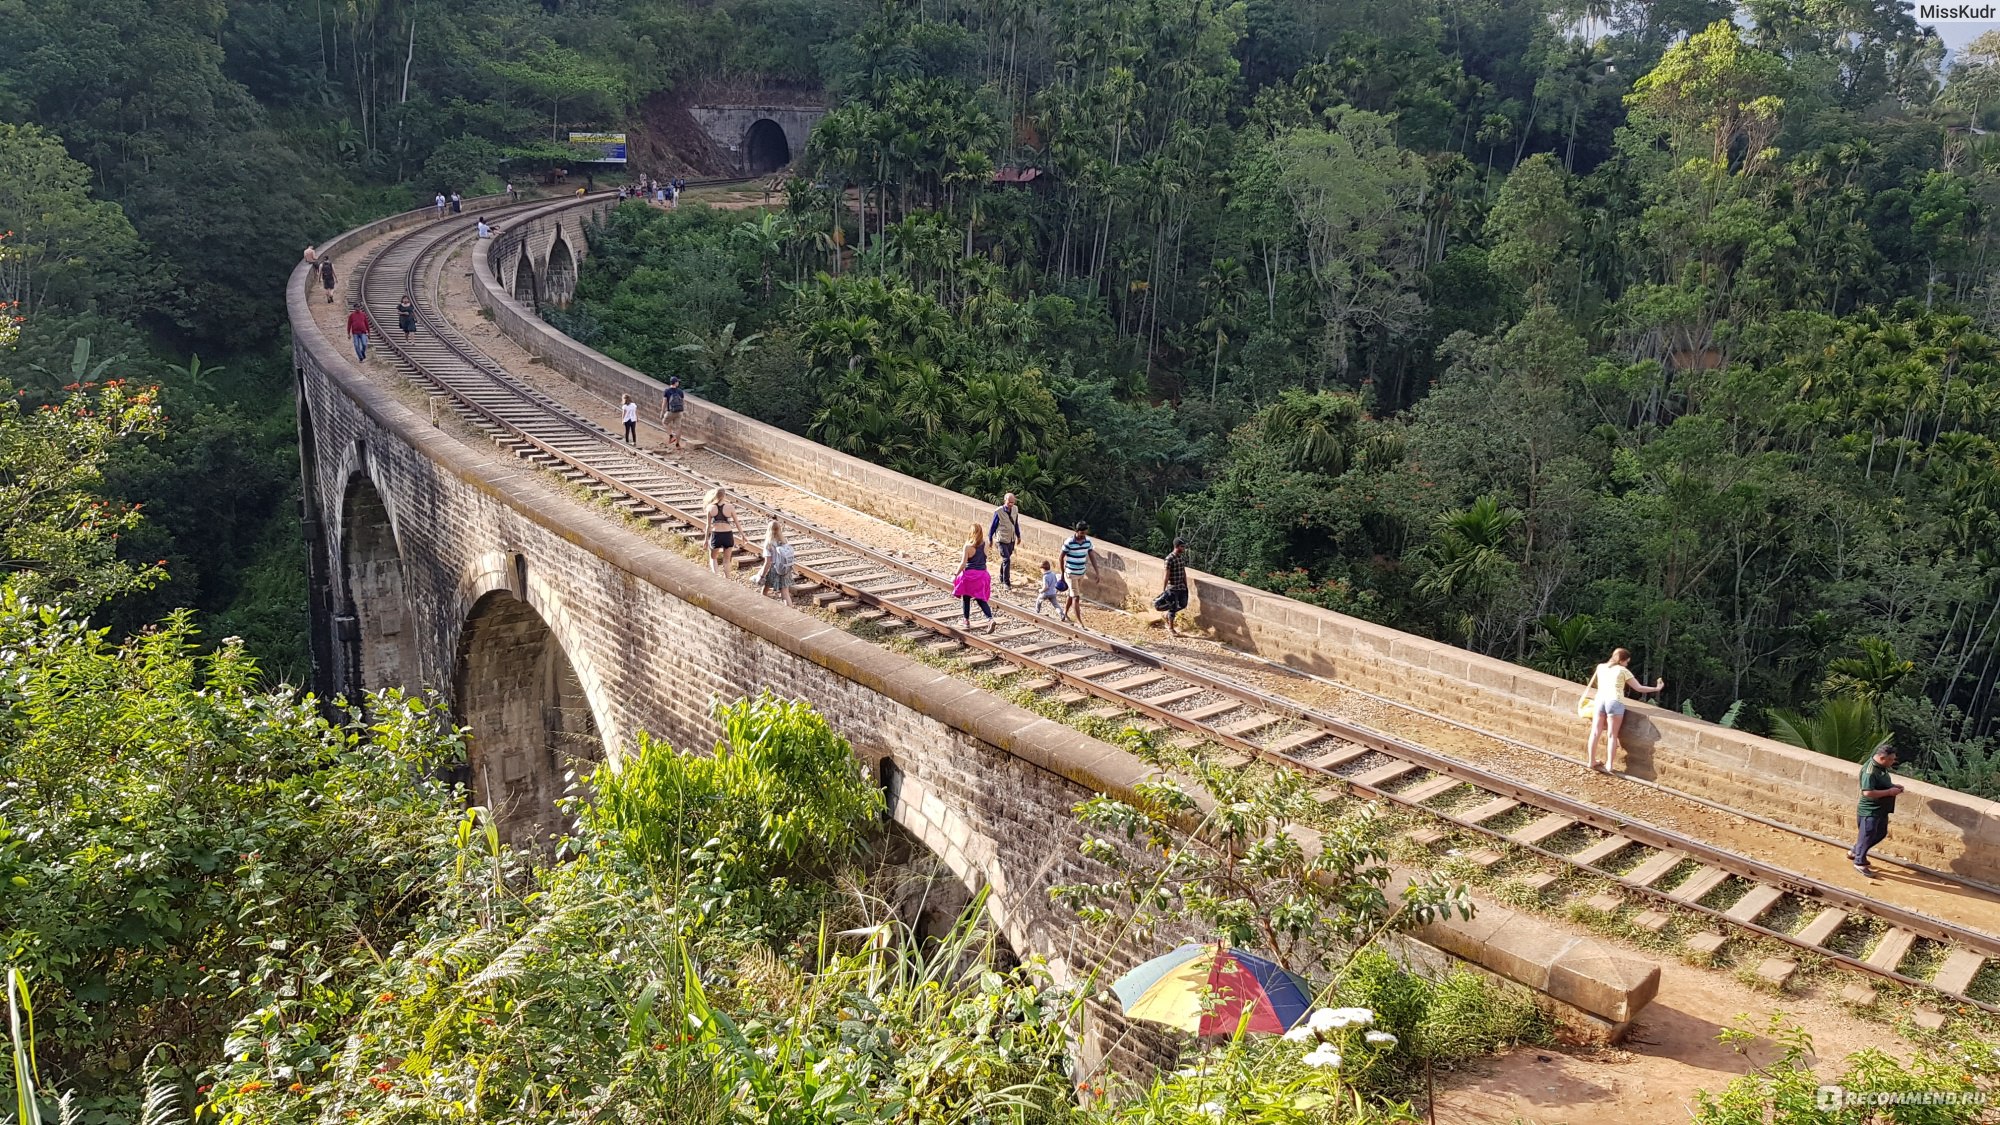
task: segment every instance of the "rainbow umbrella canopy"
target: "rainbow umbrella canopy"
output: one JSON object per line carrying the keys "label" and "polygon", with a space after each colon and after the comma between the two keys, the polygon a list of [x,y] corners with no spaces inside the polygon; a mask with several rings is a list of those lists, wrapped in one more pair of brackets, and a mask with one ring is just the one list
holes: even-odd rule
{"label": "rainbow umbrella canopy", "polygon": [[[1313,992],[1304,980],[1267,959],[1219,945],[1188,944],[1141,964],[1111,985],[1126,1015],[1167,1025],[1202,1036],[1233,1035],[1241,1023],[1250,1032],[1283,1033],[1308,1015]],[[1250,1014],[1246,1025],[1243,1020],[1246,1009]]]}

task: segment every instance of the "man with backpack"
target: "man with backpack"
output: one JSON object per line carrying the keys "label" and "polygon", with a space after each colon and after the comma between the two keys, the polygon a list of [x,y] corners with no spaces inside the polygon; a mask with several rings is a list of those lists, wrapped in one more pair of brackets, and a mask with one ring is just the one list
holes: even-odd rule
{"label": "man with backpack", "polygon": [[669,447],[676,450],[680,449],[680,438],[681,416],[685,408],[685,395],[679,376],[670,376],[663,391],[663,423],[667,433]]}

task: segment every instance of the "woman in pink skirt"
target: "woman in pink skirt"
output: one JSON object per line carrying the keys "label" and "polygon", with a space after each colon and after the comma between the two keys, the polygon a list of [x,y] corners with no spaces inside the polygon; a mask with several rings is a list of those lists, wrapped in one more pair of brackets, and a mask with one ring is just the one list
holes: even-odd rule
{"label": "woman in pink skirt", "polygon": [[970,612],[973,603],[977,603],[986,616],[988,634],[994,631],[996,624],[989,602],[991,594],[991,577],[988,571],[984,533],[980,525],[974,524],[971,530],[971,537],[963,549],[961,569],[953,581],[953,594],[961,599],[963,627],[969,630],[971,626]]}

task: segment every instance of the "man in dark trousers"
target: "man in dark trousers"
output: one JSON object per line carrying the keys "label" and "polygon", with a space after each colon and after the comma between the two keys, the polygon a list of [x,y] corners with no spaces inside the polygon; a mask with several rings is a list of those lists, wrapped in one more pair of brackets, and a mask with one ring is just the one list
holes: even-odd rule
{"label": "man in dark trousers", "polygon": [[1005,494],[1002,503],[993,513],[987,538],[998,550],[1001,558],[1000,573],[1002,584],[1010,589],[1013,585],[1011,578],[1011,562],[1015,549],[1021,538],[1017,497],[1010,492]]}
{"label": "man in dark trousers", "polygon": [[1885,743],[1862,766],[1859,776],[1860,797],[1857,815],[1858,831],[1856,844],[1850,856],[1856,870],[1865,876],[1873,877],[1873,871],[1868,861],[1868,852],[1887,836],[1890,815],[1894,812],[1896,797],[1904,791],[1904,786],[1894,783],[1891,772],[1898,759],[1896,751]]}

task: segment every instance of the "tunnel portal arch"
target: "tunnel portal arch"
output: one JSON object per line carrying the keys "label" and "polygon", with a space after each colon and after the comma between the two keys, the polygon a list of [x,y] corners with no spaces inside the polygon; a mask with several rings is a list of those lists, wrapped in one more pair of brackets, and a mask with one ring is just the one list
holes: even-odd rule
{"label": "tunnel portal arch", "polygon": [[340,569],[343,609],[338,624],[346,652],[346,682],[340,686],[349,695],[395,687],[411,693],[417,689],[418,657],[401,552],[390,513],[382,494],[365,472],[357,472],[350,478],[342,500]]}
{"label": "tunnel portal arch", "polygon": [[745,134],[744,151],[748,172],[753,175],[762,175],[777,171],[789,165],[792,160],[791,148],[783,127],[771,118],[760,118],[751,124]]}
{"label": "tunnel portal arch", "polygon": [[564,795],[570,770],[582,774],[603,757],[603,744],[594,714],[574,666],[550,626],[534,608],[510,592],[499,589],[477,600],[460,636],[453,700],[459,721],[470,729],[468,756],[474,799],[491,810],[504,838],[519,847],[541,847],[562,828],[555,802]]}

